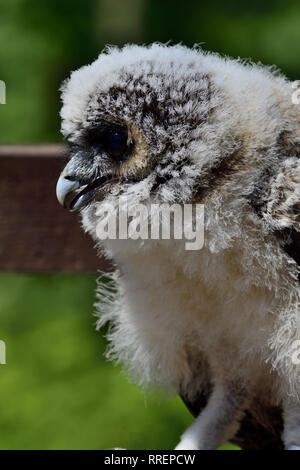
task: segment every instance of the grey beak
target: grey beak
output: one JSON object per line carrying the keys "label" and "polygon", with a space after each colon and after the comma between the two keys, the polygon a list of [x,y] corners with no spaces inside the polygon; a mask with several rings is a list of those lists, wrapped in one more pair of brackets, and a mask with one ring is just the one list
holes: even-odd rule
{"label": "grey beak", "polygon": [[56,189],[56,195],[59,202],[64,208],[65,206],[65,202],[67,195],[76,190],[80,187],[80,183],[78,181],[70,179],[65,170],[67,169],[65,169],[61,174],[57,182]]}
{"label": "grey beak", "polygon": [[93,180],[89,183],[83,183],[75,177],[69,164],[67,165],[61,174],[57,182],[56,189],[56,195],[59,202],[62,206],[72,212],[78,210],[82,208],[91,201],[94,195],[95,189],[93,185]]}
{"label": "grey beak", "polygon": [[60,204],[71,212],[76,211],[81,209],[91,202],[95,196],[95,192],[105,187],[107,188],[106,184],[110,182],[115,181],[109,172],[102,175],[97,178],[86,179],[86,181],[74,174],[74,165],[71,159],[62,172],[57,182],[56,189],[56,195]]}

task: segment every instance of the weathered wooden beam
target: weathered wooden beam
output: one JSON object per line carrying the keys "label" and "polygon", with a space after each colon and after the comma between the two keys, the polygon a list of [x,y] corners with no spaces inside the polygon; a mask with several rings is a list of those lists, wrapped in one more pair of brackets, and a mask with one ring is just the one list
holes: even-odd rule
{"label": "weathered wooden beam", "polygon": [[0,270],[25,271],[84,271],[109,270],[109,265],[107,261],[98,257],[92,241],[89,237],[82,232],[78,215],[72,214],[60,207],[56,199],[55,191],[56,181],[65,163],[67,155],[67,147],[59,144],[50,145],[0,145]]}

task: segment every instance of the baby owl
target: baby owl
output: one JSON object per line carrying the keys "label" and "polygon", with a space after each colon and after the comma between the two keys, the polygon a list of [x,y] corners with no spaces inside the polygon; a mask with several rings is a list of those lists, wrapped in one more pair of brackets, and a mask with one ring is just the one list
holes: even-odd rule
{"label": "baby owl", "polygon": [[[73,211],[80,211],[83,227],[115,266],[111,282],[99,284],[98,327],[109,321],[109,357],[122,363],[136,381],[143,387],[159,387],[179,394],[195,417],[194,424],[183,433],[176,450],[214,449],[227,440],[238,444],[244,449],[300,449],[300,287],[299,283],[300,241],[300,106],[292,102],[293,85],[277,70],[204,52],[198,48],[154,44],[148,47],[128,45],[120,49],[109,46],[92,64],[75,71],[62,87],[62,133],[70,144],[70,159],[57,182],[57,197],[61,204]],[[96,227],[104,218],[104,206],[120,207],[120,202],[130,208],[160,204],[178,205],[201,204],[204,208],[204,246],[198,250],[186,250],[184,239],[100,238]]]}

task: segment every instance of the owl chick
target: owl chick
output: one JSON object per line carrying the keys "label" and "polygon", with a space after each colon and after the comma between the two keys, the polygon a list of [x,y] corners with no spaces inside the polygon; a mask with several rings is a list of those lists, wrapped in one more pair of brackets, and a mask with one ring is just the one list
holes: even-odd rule
{"label": "owl chick", "polygon": [[[300,366],[296,348],[300,343],[300,296],[299,275],[300,253],[300,107],[292,103],[292,84],[276,70],[181,46],[152,45],[148,47],[129,45],[122,48],[108,48],[90,65],[75,71],[62,87],[62,133],[71,144],[71,157],[57,183],[57,195],[60,202],[71,210],[80,210],[83,227],[94,239],[97,245],[116,266],[112,284],[99,285],[98,326],[110,322],[108,356],[122,363],[141,386],[159,387],[179,394],[196,417],[194,422],[181,437],[177,450],[214,449],[226,441],[238,443],[245,449],[300,448]],[[139,204],[202,204],[204,208],[204,246],[200,251],[185,250],[185,239],[99,239],[97,227],[104,217],[103,206],[119,207],[121,200],[132,208]]]}

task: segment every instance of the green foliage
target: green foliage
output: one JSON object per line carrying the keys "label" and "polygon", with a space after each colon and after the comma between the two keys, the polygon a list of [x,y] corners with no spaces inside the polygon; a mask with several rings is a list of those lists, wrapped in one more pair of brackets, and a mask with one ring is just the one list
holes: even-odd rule
{"label": "green foliage", "polygon": [[77,2],[70,0],[50,0],[42,2],[35,0],[2,0],[0,7],[0,78],[7,83],[7,105],[0,107],[0,143],[17,143],[59,141],[59,87],[70,71],[94,60],[105,44],[123,44],[127,42],[148,43],[154,41],[165,41],[182,42],[191,46],[196,43],[201,43],[205,49],[221,52],[228,55],[246,57],[268,64],[275,64],[293,79],[300,79],[300,66],[297,47],[300,42],[300,4],[298,0],[273,0],[263,1],[213,0],[209,2],[190,0],[184,2],[169,0],[92,0]]}
{"label": "green foliage", "polygon": [[174,447],[179,435],[192,419],[179,399],[170,399],[161,406],[158,400],[151,397],[145,397],[142,392],[122,375],[120,369],[107,362],[104,358],[105,341],[101,334],[96,332],[94,326],[95,321],[91,314],[94,299],[95,275],[7,275],[1,274],[0,280],[1,339],[6,342],[8,364],[0,366],[0,399],[1,405],[0,420],[1,433],[0,449],[102,449],[117,446],[133,449],[155,448],[160,449]]}

